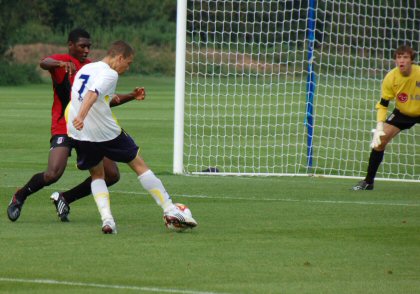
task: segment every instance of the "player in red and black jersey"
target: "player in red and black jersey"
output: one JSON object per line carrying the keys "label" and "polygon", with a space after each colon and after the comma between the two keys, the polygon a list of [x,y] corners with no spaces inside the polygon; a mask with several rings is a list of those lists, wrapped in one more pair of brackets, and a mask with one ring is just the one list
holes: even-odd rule
{"label": "player in red and black jersey", "polygon": [[[68,137],[64,112],[66,107],[70,100],[70,92],[74,77],[78,70],[84,65],[90,62],[88,55],[90,51],[91,42],[89,33],[83,29],[78,28],[70,32],[68,38],[68,54],[55,54],[41,60],[40,65],[41,68],[50,72],[53,86],[54,98],[52,110],[51,135],[49,157],[47,170],[36,174],[20,189],[14,194],[7,210],[8,217],[11,221],[15,221],[19,218],[22,207],[27,197],[43,188],[56,182],[62,175],[67,165],[67,161],[73,147],[73,143],[72,139]],[[62,221],[68,221],[68,216],[70,209],[69,204],[76,200],[91,194],[91,179],[89,176],[85,181],[68,191],[61,193],[56,192],[51,195],[51,198],[56,207],[57,213]],[[105,158],[104,165],[107,185],[114,185],[119,179],[119,171],[115,162]],[[111,102],[112,107],[137,98],[134,92],[124,95],[118,95]]]}

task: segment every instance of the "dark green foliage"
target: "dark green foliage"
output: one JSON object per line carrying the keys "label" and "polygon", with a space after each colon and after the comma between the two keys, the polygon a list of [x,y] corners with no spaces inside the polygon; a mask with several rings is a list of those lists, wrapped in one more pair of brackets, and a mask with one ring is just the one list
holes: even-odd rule
{"label": "dark green foliage", "polygon": [[[7,50],[15,45],[24,44],[45,43],[66,46],[68,32],[77,27],[83,27],[90,32],[93,43],[92,49],[107,49],[110,43],[116,40],[121,39],[128,41],[136,50],[136,56],[129,74],[135,73],[169,75],[174,75],[176,25],[176,1],[170,0],[144,0],[140,1],[134,0],[120,1],[94,0],[90,1],[72,0],[0,0],[0,58]],[[20,84],[24,81],[32,82],[22,74],[15,74],[9,71],[9,65],[5,65],[0,72],[7,72],[5,76],[0,77],[0,84]],[[31,76],[34,71],[30,70],[26,76]],[[24,70],[25,66],[15,66]]]}
{"label": "dark green foliage", "polygon": [[164,0],[160,1],[150,0],[136,1],[138,0],[117,1],[95,0],[91,1],[71,0],[18,0],[14,1],[8,0],[0,0],[0,53],[6,52],[7,48],[16,44],[35,42],[56,41],[63,45],[62,39],[58,40],[53,36],[67,36],[68,31],[76,27],[85,27],[89,32],[100,31],[97,37],[114,32],[123,33],[116,35],[122,37],[132,37],[132,32],[136,31],[139,39],[147,45],[161,45],[175,42],[176,1],[170,0]]}
{"label": "dark green foliage", "polygon": [[27,38],[26,35],[30,36],[38,42],[41,42],[47,31],[52,31],[55,29],[51,21],[54,16],[54,12],[50,9],[55,3],[66,2],[61,0],[0,0],[0,54],[4,53],[11,46],[21,43],[21,38]]}
{"label": "dark green foliage", "polygon": [[20,64],[12,63],[2,60],[0,63],[0,85],[20,85],[33,83],[33,84],[42,82],[42,79],[36,69],[34,65],[24,64]]}
{"label": "dark green foliage", "polygon": [[126,27],[119,25],[105,31],[101,28],[94,28],[90,30],[94,48],[108,48],[109,44],[118,39],[126,40],[132,45],[136,52],[136,56],[128,74],[136,73],[147,74],[174,75],[175,71],[175,31],[176,33],[175,23],[168,23],[163,20],[158,21],[148,24],[143,27],[128,26]]}
{"label": "dark green foliage", "polygon": [[63,44],[65,39],[61,38],[55,38],[51,28],[36,21],[29,21],[23,25],[18,28],[10,38],[10,40],[13,45],[20,44],[45,43],[54,43],[54,41],[59,42]]}
{"label": "dark green foliage", "polygon": [[[113,28],[116,26],[134,26],[141,27],[146,24],[150,24],[158,20],[168,22],[175,22],[176,12],[176,1],[170,0],[162,0],[158,1],[152,0],[144,0],[140,1],[136,0],[115,1],[101,0],[92,1],[74,0],[55,2],[65,2],[66,8],[60,19],[57,19],[56,26],[66,28],[68,25],[73,26],[83,26],[87,28],[92,27]],[[60,3],[60,6],[64,3]]]}

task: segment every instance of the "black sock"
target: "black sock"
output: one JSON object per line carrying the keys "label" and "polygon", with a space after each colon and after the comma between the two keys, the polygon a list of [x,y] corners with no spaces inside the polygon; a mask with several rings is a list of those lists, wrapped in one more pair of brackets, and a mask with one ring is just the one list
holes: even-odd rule
{"label": "black sock", "polygon": [[91,194],[91,177],[87,177],[84,182],[81,183],[75,187],[67,191],[62,193],[62,195],[68,204],[69,204],[77,200],[85,197]]}
{"label": "black sock", "polygon": [[25,201],[28,196],[38,191],[44,187],[48,185],[47,184],[44,180],[44,172],[33,175],[33,176],[27,183],[25,186],[18,190],[15,194],[17,199],[22,202]]}
{"label": "black sock", "polygon": [[384,155],[384,151],[377,151],[373,149],[372,150],[369,159],[369,163],[367,173],[365,180],[368,184],[373,184],[377,171],[383,159]]}
{"label": "black sock", "polygon": [[[77,200],[85,197],[91,194],[91,177],[89,177],[85,179],[86,180],[75,187],[69,190],[62,193],[62,195],[68,204],[69,204]],[[119,179],[119,174],[111,179],[107,180],[106,181],[107,188],[115,184]]]}

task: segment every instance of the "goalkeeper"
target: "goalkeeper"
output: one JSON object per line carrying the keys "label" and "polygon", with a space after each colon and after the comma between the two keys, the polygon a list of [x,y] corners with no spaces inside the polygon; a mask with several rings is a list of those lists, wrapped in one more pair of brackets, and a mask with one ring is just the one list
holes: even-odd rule
{"label": "goalkeeper", "polygon": [[[396,50],[394,54],[396,67],[389,72],[385,77],[382,83],[382,93],[381,100],[376,104],[377,114],[377,126],[374,132],[373,139],[371,143],[372,150],[369,159],[366,178],[353,187],[353,190],[373,190],[374,186],[374,180],[378,169],[383,159],[385,149],[388,143],[402,130],[409,129],[417,123],[420,123],[420,66],[413,64],[415,57],[415,51],[407,45],[403,45]],[[395,108],[389,117],[386,118],[389,101],[395,99]]]}

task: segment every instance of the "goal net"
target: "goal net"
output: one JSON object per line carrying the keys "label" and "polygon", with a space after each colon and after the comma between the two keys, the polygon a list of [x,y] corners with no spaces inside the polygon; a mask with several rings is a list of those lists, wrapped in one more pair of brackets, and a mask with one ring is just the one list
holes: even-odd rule
{"label": "goal net", "polygon": [[[371,131],[376,125],[375,105],[381,96],[381,82],[386,73],[394,67],[393,51],[400,45],[407,44],[419,52],[420,28],[420,5],[418,0],[317,1],[313,0],[298,1],[178,0],[177,62],[174,166],[174,173],[199,174],[211,168],[217,168],[217,175],[316,175],[359,178],[365,175],[370,151]],[[420,181],[420,130],[417,126],[398,135],[387,147],[385,157],[377,175],[378,179]],[[392,101],[388,110],[394,109]]]}

